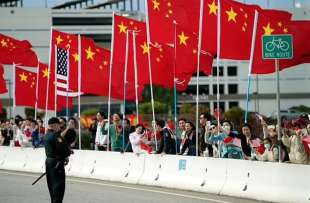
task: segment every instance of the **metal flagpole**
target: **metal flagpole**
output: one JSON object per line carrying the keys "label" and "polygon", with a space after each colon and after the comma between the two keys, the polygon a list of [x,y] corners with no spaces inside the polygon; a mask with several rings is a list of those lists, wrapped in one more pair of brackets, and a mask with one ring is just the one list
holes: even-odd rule
{"label": "metal flagpole", "polygon": [[69,100],[68,96],[69,98],[69,91],[70,75],[70,64],[69,59],[70,55],[69,52],[69,48],[66,53],[67,55],[67,76],[66,81],[67,79],[66,84],[67,82],[66,91],[66,116],[68,120],[69,116],[69,103],[68,98]]}
{"label": "metal flagpole", "polygon": [[44,122],[45,124],[45,128],[47,125],[47,111],[48,107],[49,91],[50,76],[51,68],[51,64],[52,48],[52,39],[53,27],[51,27],[50,34],[50,42],[49,59],[48,74],[47,81],[46,92],[46,96],[45,113],[45,118]]}
{"label": "metal flagpole", "polygon": [[125,149],[125,126],[126,110],[126,87],[128,82],[127,79],[128,60],[128,47],[129,41],[128,43],[129,37],[129,30],[127,30],[126,33],[126,37],[125,54],[125,59],[124,76],[124,98],[123,103],[124,107],[123,114],[123,120],[122,124],[123,138],[122,146],[123,152]]}
{"label": "metal flagpole", "polygon": [[281,123],[280,106],[280,89],[279,72],[279,60],[277,59],[275,59],[276,71],[277,90],[276,96],[277,100],[277,117],[278,131],[277,129],[278,136],[278,140],[282,139],[281,138]]}
{"label": "metal flagpole", "polygon": [[[109,88],[108,105],[108,125],[110,125],[111,109],[111,93],[112,75],[113,61],[113,57],[114,39],[114,24],[115,12],[113,12],[112,27],[112,31],[111,48],[110,64],[109,77]],[[107,151],[109,151],[110,135],[110,127],[108,127],[108,132],[107,147]]]}
{"label": "metal flagpole", "polygon": [[[155,139],[155,146],[156,152],[158,148],[157,144],[156,127],[155,117],[154,102],[153,90],[152,77],[151,57],[151,52],[149,51],[148,56],[148,60],[150,84],[151,99],[152,113],[153,118],[152,123],[153,130]],[[151,50],[150,49],[150,33],[149,22],[148,9],[148,5],[147,0],[145,0],[145,4],[146,8],[145,7],[146,12],[146,16],[147,32],[147,40],[148,50]]]}
{"label": "metal flagpole", "polygon": [[250,89],[251,79],[252,67],[254,54],[255,46],[256,37],[257,27],[258,17],[259,13],[255,10],[255,13],[254,24],[252,36],[251,49],[250,55],[249,68],[247,84],[247,89],[246,106],[245,118],[244,122],[247,123],[248,118],[249,104],[249,99]]}
{"label": "metal flagpole", "polygon": [[14,92],[13,97],[13,116],[15,117],[16,99],[16,65],[13,61],[13,75],[12,73],[13,79],[12,77],[13,81],[12,79],[13,83],[13,88]]}
{"label": "metal flagpole", "polygon": [[40,60],[38,59],[37,71],[36,82],[36,90],[35,105],[35,112],[34,119],[37,120],[37,116],[38,102],[38,86],[39,88],[38,82],[40,69],[39,66],[39,62]]}
{"label": "metal flagpole", "polygon": [[197,63],[196,88],[196,156],[199,156],[198,146],[199,142],[198,141],[199,137],[198,133],[199,115],[199,80],[200,62],[201,47],[202,39],[202,33],[203,19],[204,1],[205,0],[200,0],[200,10],[199,27],[199,33],[198,46]]}
{"label": "metal flagpole", "polygon": [[[221,34],[220,36],[221,28],[221,7],[220,0],[218,0],[218,10],[217,27],[217,61],[216,59],[217,67],[217,116],[218,126],[220,126],[219,109],[219,101],[220,97],[219,88],[219,72],[220,54],[220,50],[221,42],[220,44]],[[218,132],[219,134],[219,131]]]}
{"label": "metal flagpole", "polygon": [[133,59],[134,63],[134,67],[135,79],[135,88],[136,104],[136,110],[137,122],[138,125],[139,121],[139,111],[138,104],[139,106],[138,95],[138,87],[139,89],[138,82],[138,75],[137,73],[138,69],[137,65],[136,50],[136,33],[137,32],[133,31],[133,47],[134,61]]}
{"label": "metal flagpole", "polygon": [[56,118],[57,114],[57,64],[58,66],[57,57],[57,47],[55,44],[55,60],[54,75],[54,79],[55,85],[54,83],[55,92],[55,96],[54,94],[55,99],[54,106],[54,115]]}
{"label": "metal flagpole", "polygon": [[177,25],[176,21],[173,21],[174,33],[174,62],[173,77],[174,101],[174,115],[175,129],[175,133],[176,137],[175,142],[176,154],[178,153],[177,144],[177,98],[176,81],[176,56],[177,52],[176,48],[177,40],[176,38],[177,32],[176,24]]}
{"label": "metal flagpole", "polygon": [[82,80],[81,73],[81,65],[82,61],[81,52],[81,37],[79,33],[78,38],[78,70],[78,118],[79,142],[79,149],[81,150],[81,118],[81,78]]}

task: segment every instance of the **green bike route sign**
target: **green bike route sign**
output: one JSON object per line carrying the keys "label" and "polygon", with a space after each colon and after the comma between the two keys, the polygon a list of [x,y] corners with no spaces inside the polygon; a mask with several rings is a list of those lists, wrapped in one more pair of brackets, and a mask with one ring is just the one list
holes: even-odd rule
{"label": "green bike route sign", "polygon": [[292,35],[267,35],[262,37],[262,43],[263,59],[292,59],[293,57],[293,39]]}

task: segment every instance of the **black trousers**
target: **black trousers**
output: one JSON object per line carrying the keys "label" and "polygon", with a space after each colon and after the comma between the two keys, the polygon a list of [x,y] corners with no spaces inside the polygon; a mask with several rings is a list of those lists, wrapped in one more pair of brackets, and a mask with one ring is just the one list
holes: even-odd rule
{"label": "black trousers", "polygon": [[52,158],[47,158],[46,161],[46,178],[51,200],[51,203],[62,203],[65,191],[65,173],[64,164],[56,159]]}

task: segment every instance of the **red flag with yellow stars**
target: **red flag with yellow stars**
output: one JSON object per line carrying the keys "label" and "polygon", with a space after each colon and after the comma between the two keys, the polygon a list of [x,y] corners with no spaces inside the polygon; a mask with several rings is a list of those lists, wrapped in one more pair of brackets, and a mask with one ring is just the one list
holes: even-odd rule
{"label": "red flag with yellow stars", "polygon": [[[54,110],[55,108],[55,84],[53,79],[54,77],[54,71],[49,72],[48,65],[43,63],[39,63],[39,66],[37,70],[39,75],[38,76],[38,108],[43,109],[47,108],[46,107],[46,102],[47,98],[48,98],[48,104],[47,109],[50,110]],[[60,96],[58,94],[57,99],[57,111],[61,110],[67,106],[67,102],[66,97]],[[71,108],[73,103],[72,97],[68,97],[68,104],[69,108]],[[48,82],[48,77],[50,77],[49,86],[50,87],[47,86]],[[47,97],[47,92],[48,92],[49,97]]]}
{"label": "red flag with yellow stars", "polygon": [[[120,99],[124,99],[124,77],[125,67],[126,45],[126,37],[127,29],[131,33],[128,38],[128,54],[126,86],[126,100],[130,100],[134,101],[136,99],[135,88],[134,72],[133,49],[133,43],[132,34],[132,30],[142,34],[146,32],[146,27],[145,23],[141,22],[131,19],[116,15],[114,15],[114,34],[113,55],[112,70],[111,93],[113,98]],[[140,100],[143,90],[144,86],[139,84],[138,92],[138,96]],[[141,71],[147,76],[148,72]],[[143,78],[138,78],[139,81],[143,81]],[[142,48],[138,48],[137,52]],[[147,52],[147,45],[145,49]]]}
{"label": "red flag with yellow stars", "polygon": [[17,66],[16,65],[15,80],[15,104],[18,106],[24,106],[35,107],[36,93],[36,69],[33,70],[33,72],[22,68]]}
{"label": "red flag with yellow stars", "polygon": [[[177,25],[176,30],[177,39],[176,48],[176,78],[180,75],[188,74],[188,76],[193,76],[191,75],[197,72],[198,49],[198,36],[193,34],[190,32],[184,29]],[[210,75],[212,71],[213,56],[206,52],[200,54],[200,71],[203,71],[205,74]]]}
{"label": "red flag with yellow stars", "polygon": [[[260,6],[253,5],[249,5],[230,0],[221,0],[221,25],[220,58],[228,59],[241,60],[249,60],[250,56],[251,45],[254,21],[255,14],[255,10],[261,10]],[[217,29],[218,7],[217,0],[206,0],[204,3],[204,9],[202,34],[202,50],[208,51],[210,53],[215,56],[217,55]]]}
{"label": "red flag with yellow stars", "polygon": [[292,59],[286,59],[280,60],[280,70],[304,63],[310,63],[310,44],[307,35],[304,33],[309,33],[310,29],[310,21],[292,21],[274,18],[270,17],[270,15],[264,15],[264,13],[260,13],[257,31],[255,49],[253,62],[252,73],[257,74],[265,74],[272,73],[276,71],[275,64],[275,60],[263,60],[262,53],[262,35],[285,34],[291,34],[293,38],[293,49],[294,53]]}
{"label": "red flag with yellow stars", "polygon": [[81,41],[82,62],[81,77],[81,91],[84,93],[99,95],[104,96],[108,96],[109,79],[110,57],[110,51],[100,47],[96,45],[92,39],[87,38],[83,37]]}
{"label": "red flag with yellow stars", "polygon": [[53,30],[52,33],[51,55],[51,67],[52,71],[55,71],[56,62],[55,51],[56,53],[56,48],[61,48],[69,51],[69,89],[72,91],[77,91],[78,89],[78,65],[77,61],[78,57],[78,37],[77,35],[61,32],[57,30]]}
{"label": "red flag with yellow stars", "polygon": [[[200,2],[199,0],[191,1],[190,3],[186,0],[147,0],[148,17],[150,32],[150,39],[152,43],[174,43],[174,21],[178,25],[183,27],[191,32],[198,33],[199,27],[199,18]],[[160,31],[164,31],[164,35],[162,32]]]}
{"label": "red flag with yellow stars", "polygon": [[4,80],[4,66],[3,68],[2,64],[0,64],[0,93],[3,94],[1,93],[6,93],[7,91],[5,78]]}
{"label": "red flag with yellow stars", "polygon": [[[173,67],[169,61],[169,52],[164,48],[166,47],[156,43],[156,47],[151,45],[148,49],[146,35],[143,35],[143,33],[137,33],[135,41],[136,49],[137,64],[138,78],[138,82],[140,86],[150,84],[148,64],[149,64],[148,57],[149,53],[151,57],[152,79],[153,85],[158,85],[167,88],[173,88]],[[134,70],[134,67],[131,69]],[[134,73],[131,75],[134,76]],[[133,37],[133,35],[130,36]],[[133,51],[133,49],[130,50]]]}
{"label": "red flag with yellow stars", "polygon": [[32,46],[29,41],[25,40],[21,41],[5,35],[1,34],[0,35],[0,63],[5,64],[13,64],[13,63],[25,66],[32,67],[36,67],[38,62],[38,60],[35,52],[31,50]]}

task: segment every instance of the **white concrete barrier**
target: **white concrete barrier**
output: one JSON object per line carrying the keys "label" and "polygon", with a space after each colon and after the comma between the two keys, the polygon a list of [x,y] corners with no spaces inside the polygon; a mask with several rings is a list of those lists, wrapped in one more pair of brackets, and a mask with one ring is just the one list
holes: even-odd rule
{"label": "white concrete barrier", "polygon": [[7,154],[5,158],[4,162],[1,167],[2,167],[2,169],[18,171],[24,171],[27,161],[26,149],[25,148],[17,147],[7,147]]}
{"label": "white concrete barrier", "polygon": [[26,155],[26,164],[23,170],[24,171],[38,173],[43,173],[45,170],[45,161],[46,157],[44,148],[24,148]]}
{"label": "white concrete barrier", "polygon": [[145,169],[145,156],[148,156],[144,154],[125,153],[124,161],[128,163],[127,166],[127,170],[125,176],[124,174],[124,178],[123,182],[135,184],[137,184],[142,176]]}
{"label": "white concrete barrier", "polygon": [[226,180],[224,185],[221,191],[220,190],[220,194],[225,195],[234,196],[238,195],[242,197],[246,197],[246,192],[249,186],[249,182],[251,175],[253,172],[251,169],[249,162],[251,161],[238,160],[234,159],[223,159],[227,162],[226,169]]}
{"label": "white concrete barrier", "polygon": [[126,161],[126,157],[124,153],[116,152],[111,152],[93,151],[95,158],[96,156],[96,161],[94,169],[90,177],[91,178],[99,179],[103,180],[116,181],[123,182],[126,175],[127,175],[129,166],[128,167],[128,162]]}
{"label": "white concrete barrier", "polygon": [[145,164],[144,171],[141,177],[138,182],[139,184],[148,185],[158,185],[158,181],[160,177],[160,171],[162,166],[161,163],[161,155],[150,154],[145,156]]}
{"label": "white concrete barrier", "polygon": [[252,171],[246,197],[249,198],[265,201],[280,202],[310,202],[310,174],[309,176],[310,166],[308,165],[286,164],[281,163],[259,162],[249,162],[250,167]]}
{"label": "white concrete barrier", "polygon": [[71,176],[88,178],[94,170],[95,165],[96,161],[96,156],[94,156],[94,152],[93,151],[83,150],[74,150],[74,155],[73,153],[70,157],[68,166],[66,166],[66,171],[67,175]]}
{"label": "white concrete barrier", "polygon": [[2,146],[0,146],[0,168],[2,168],[2,166],[4,163],[6,159],[6,157],[8,153],[8,147]]}

